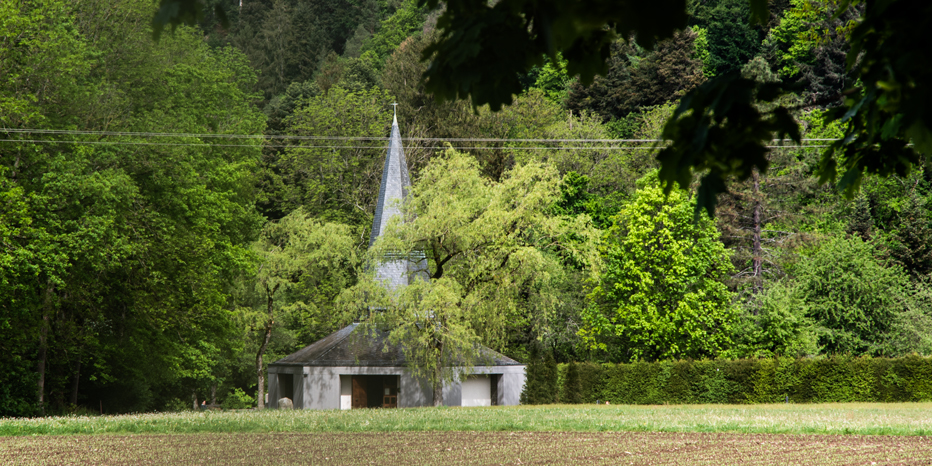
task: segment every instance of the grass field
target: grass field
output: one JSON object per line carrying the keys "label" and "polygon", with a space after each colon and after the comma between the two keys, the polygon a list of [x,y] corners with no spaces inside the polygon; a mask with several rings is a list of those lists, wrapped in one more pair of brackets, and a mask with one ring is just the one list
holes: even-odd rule
{"label": "grass field", "polygon": [[704,464],[713,465],[800,464],[932,464],[932,419],[932,403],[883,404],[626,406],[582,405],[329,411],[280,411],[194,412],[109,416],[0,419],[0,464],[243,464],[400,464]]}
{"label": "grass field", "polygon": [[832,434],[887,435],[932,435],[932,403],[875,404],[871,403],[848,404],[696,405],[656,406],[557,405],[475,408],[434,408],[353,410],[343,411],[282,410],[219,412],[192,412],[80,417],[53,417],[29,419],[0,419],[0,436],[120,433],[177,434],[181,433],[354,432],[462,431],[684,432],[711,433]]}

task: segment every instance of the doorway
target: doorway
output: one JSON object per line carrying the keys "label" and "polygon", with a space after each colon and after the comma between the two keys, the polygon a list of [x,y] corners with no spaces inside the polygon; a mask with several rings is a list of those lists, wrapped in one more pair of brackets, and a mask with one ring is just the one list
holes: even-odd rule
{"label": "doorway", "polygon": [[397,407],[398,399],[399,375],[354,375],[351,380],[352,386],[352,409],[365,408],[393,408]]}
{"label": "doorway", "polygon": [[292,374],[279,373],[278,378],[278,395],[279,399],[283,398],[287,398],[294,402],[293,398],[294,396],[294,375]]}

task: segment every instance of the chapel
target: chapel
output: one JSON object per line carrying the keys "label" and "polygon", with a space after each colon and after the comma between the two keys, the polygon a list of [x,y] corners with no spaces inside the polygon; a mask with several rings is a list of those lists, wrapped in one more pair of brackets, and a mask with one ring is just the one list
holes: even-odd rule
{"label": "chapel", "polygon": [[[278,399],[291,398],[294,409],[345,409],[432,406],[433,392],[428,381],[415,378],[407,368],[401,346],[386,346],[385,336],[362,331],[358,324],[352,324],[312,344],[268,365],[269,408],[278,408]],[[482,360],[464,380],[443,386],[443,405],[448,406],[517,405],[525,382],[525,365],[487,348],[481,348]],[[390,219],[401,215],[400,206],[411,186],[396,114],[393,121],[370,238],[370,247],[382,233]],[[424,262],[418,264],[406,259],[381,262],[376,271],[377,277],[390,291],[406,285],[412,280],[427,280],[426,274],[417,270]]]}

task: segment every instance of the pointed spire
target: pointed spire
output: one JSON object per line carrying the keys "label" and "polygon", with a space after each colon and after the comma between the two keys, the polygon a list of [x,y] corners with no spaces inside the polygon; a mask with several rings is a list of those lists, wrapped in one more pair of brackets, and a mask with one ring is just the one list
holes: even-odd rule
{"label": "pointed spire", "polygon": [[370,237],[370,247],[381,234],[391,218],[401,214],[400,205],[410,186],[410,181],[396,115],[393,120],[389,145],[384,165],[378,199]]}
{"label": "pointed spire", "polygon": [[[391,218],[401,215],[400,205],[410,186],[410,181],[397,120],[397,115],[394,114],[389,145],[384,165],[378,200],[375,212],[370,239],[370,247],[383,232]],[[378,279],[388,284],[393,289],[408,283],[408,265],[406,260],[389,260],[381,263],[376,271]]]}

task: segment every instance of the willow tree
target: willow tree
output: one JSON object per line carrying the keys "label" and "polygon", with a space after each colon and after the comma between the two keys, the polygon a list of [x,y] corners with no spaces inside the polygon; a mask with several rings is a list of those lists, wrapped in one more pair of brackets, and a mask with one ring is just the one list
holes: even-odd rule
{"label": "willow tree", "polygon": [[596,248],[597,234],[587,215],[572,217],[553,215],[553,207],[560,197],[560,177],[552,167],[536,164],[519,165],[508,172],[499,183],[483,178],[476,160],[451,149],[427,166],[406,197],[402,221],[392,223],[368,252],[370,263],[404,257],[419,265],[410,269],[428,279],[412,279],[407,286],[390,292],[369,275],[342,296],[341,303],[346,309],[380,310],[371,314],[365,323],[387,333],[388,344],[400,346],[413,376],[427,379],[433,388],[435,406],[441,405],[443,383],[459,379],[491,354],[479,345],[503,349],[509,326],[528,325],[537,336],[547,333],[548,318],[560,303],[556,285],[564,276],[564,261],[570,257],[586,265],[593,274],[600,263]]}
{"label": "willow tree", "polygon": [[288,292],[301,288],[325,295],[323,301],[332,300],[334,294],[348,285],[352,278],[352,270],[356,264],[356,253],[350,227],[335,223],[322,223],[309,216],[303,209],[299,208],[280,220],[267,223],[253,249],[260,259],[255,278],[255,293],[260,305],[241,308],[241,315],[250,335],[257,339],[258,347],[256,354],[255,367],[258,380],[258,407],[264,408],[264,381],[265,365],[263,359],[270,342],[275,324],[287,307],[318,307],[321,299],[280,299]]}

